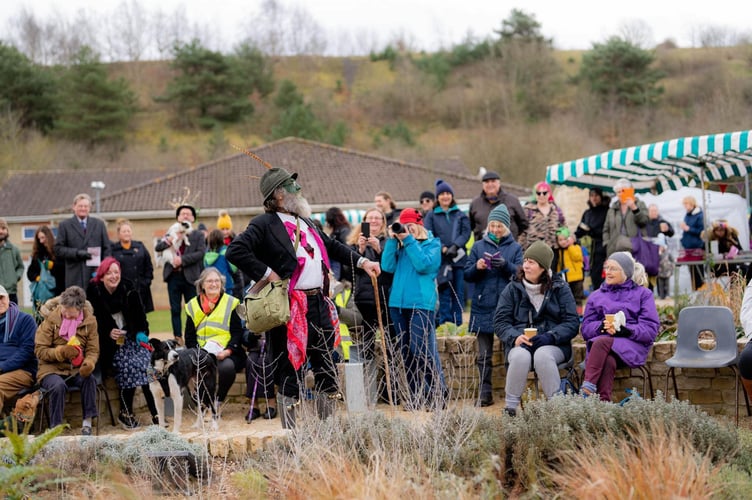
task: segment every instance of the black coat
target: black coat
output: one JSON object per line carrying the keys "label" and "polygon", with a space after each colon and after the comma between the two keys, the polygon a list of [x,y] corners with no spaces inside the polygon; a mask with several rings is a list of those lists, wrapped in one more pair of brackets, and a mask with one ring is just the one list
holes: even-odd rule
{"label": "black coat", "polygon": [[[374,289],[371,278],[364,270],[355,268],[354,300],[356,304],[362,304],[375,305],[375,300]],[[388,307],[389,292],[393,278],[393,273],[382,272],[376,281],[380,290],[380,297],[382,309]],[[380,262],[381,254],[376,252],[372,247],[367,245],[363,254],[358,254],[372,261]],[[382,252],[384,247],[386,237],[382,236],[379,239]],[[357,244],[350,247],[357,252]]]}
{"label": "black coat", "polygon": [[[193,283],[198,279],[203,268],[203,259],[206,252],[206,241],[201,230],[193,230],[188,236],[188,241],[190,244],[186,246],[184,253],[181,257],[184,276],[189,283]],[[163,278],[166,283],[174,269],[171,263],[165,263],[163,271]],[[155,247],[155,251],[160,252],[168,248],[169,244],[164,240],[160,240]]]}
{"label": "black coat", "polygon": [[58,227],[58,233],[54,248],[57,259],[65,263],[65,288],[75,285],[79,286],[85,290],[97,266],[86,266],[87,258],[80,258],[76,255],[79,250],[86,250],[91,247],[100,248],[101,260],[110,255],[111,243],[107,234],[107,230],[103,221],[91,216],[87,217],[87,230],[84,232],[77,217],[74,216],[61,222]]}
{"label": "black coat", "polygon": [[121,269],[122,277],[132,282],[138,292],[143,306],[146,313],[153,311],[154,307],[150,287],[153,280],[153,266],[151,256],[141,241],[132,241],[129,249],[124,249],[119,241],[113,244],[112,249],[112,256],[116,258],[121,265]]}
{"label": "black coat", "polygon": [[97,329],[99,337],[100,356],[98,362],[104,375],[109,375],[113,368],[113,358],[116,348],[116,343],[110,336],[111,329],[118,328],[112,315],[119,312],[123,313],[125,323],[123,329],[127,331],[126,338],[135,341],[137,333],[142,332],[149,336],[149,325],[138,293],[132,283],[123,279],[112,295],[107,291],[103,283],[90,282],[86,290],[87,299],[92,305],[97,322]]}
{"label": "black coat", "polygon": [[543,302],[537,313],[522,283],[517,279],[509,283],[500,296],[494,317],[494,330],[504,347],[505,359],[514,345],[515,340],[530,323],[538,329],[539,333],[551,333],[555,339],[555,343],[563,352],[566,360],[571,357],[571,341],[579,332],[580,325],[574,298],[569,285],[560,277],[554,274],[552,286],[545,294]]}
{"label": "black coat", "polygon": [[[267,212],[252,219],[245,231],[237,236],[228,247],[225,255],[228,260],[256,282],[262,279],[269,267],[283,279],[290,279],[298,264],[292,241],[279,216],[275,213]],[[324,243],[330,259],[336,259],[341,262],[352,260],[355,264],[361,256],[339,241],[330,238],[324,233],[316,228],[312,221],[304,219],[310,228],[315,229]]]}

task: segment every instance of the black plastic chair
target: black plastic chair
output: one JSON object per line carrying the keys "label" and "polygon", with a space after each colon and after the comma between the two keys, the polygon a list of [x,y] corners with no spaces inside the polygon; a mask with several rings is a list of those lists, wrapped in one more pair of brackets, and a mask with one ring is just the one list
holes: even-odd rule
{"label": "black plastic chair", "polygon": [[[559,372],[565,372],[564,378],[569,379],[575,388],[579,388],[579,377],[574,366],[574,351],[573,349],[570,358],[557,365]],[[531,362],[530,372],[532,372],[534,382],[536,399],[540,398],[540,393],[539,382],[536,371],[534,369]]]}
{"label": "black plastic chair", "polygon": [[[678,389],[675,374],[675,368],[690,369],[703,369],[729,367],[734,373],[735,379],[735,409],[737,426],[739,419],[739,382],[737,336],[732,312],[729,308],[718,306],[697,306],[683,308],[679,313],[675,355],[665,362],[669,368],[666,375],[666,393],[668,393],[669,375],[673,381],[675,398],[679,400]],[[713,332],[715,339],[715,348],[708,350],[702,349],[699,343],[700,335],[707,331]],[[749,401],[745,390],[744,394],[748,416],[751,415]]]}

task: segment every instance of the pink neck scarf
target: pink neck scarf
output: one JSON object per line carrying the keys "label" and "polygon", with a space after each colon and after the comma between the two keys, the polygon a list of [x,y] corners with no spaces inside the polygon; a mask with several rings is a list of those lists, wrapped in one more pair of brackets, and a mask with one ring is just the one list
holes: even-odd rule
{"label": "pink neck scarf", "polygon": [[71,339],[76,333],[78,327],[81,323],[83,319],[83,311],[80,311],[76,319],[72,319],[63,318],[62,323],[60,329],[60,337],[64,338],[66,341]]}

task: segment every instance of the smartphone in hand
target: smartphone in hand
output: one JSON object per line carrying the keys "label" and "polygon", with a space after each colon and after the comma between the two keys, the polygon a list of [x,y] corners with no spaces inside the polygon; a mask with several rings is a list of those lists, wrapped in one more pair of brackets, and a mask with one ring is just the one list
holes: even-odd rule
{"label": "smartphone in hand", "polygon": [[370,236],[370,223],[368,222],[362,222],[361,225],[361,233],[365,238],[369,238]]}

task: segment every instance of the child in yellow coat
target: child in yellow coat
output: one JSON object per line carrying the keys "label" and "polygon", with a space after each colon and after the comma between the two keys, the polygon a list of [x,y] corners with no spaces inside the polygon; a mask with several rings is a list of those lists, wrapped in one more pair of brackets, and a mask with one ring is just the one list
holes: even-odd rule
{"label": "child in yellow coat", "polygon": [[577,304],[578,313],[581,314],[581,309],[584,298],[584,260],[582,247],[576,243],[568,228],[562,226],[556,233],[559,248],[555,250],[555,263],[554,270],[558,273],[562,273],[569,285]]}

